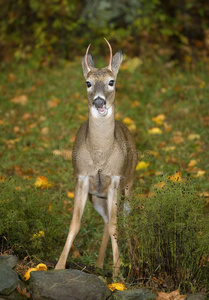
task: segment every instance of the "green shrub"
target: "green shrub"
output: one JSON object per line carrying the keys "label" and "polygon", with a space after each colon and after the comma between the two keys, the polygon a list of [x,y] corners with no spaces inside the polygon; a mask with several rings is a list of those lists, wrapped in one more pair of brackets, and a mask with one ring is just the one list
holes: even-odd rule
{"label": "green shrub", "polygon": [[130,213],[124,217],[122,213],[119,215],[120,223],[120,231],[123,232],[121,237],[122,243],[129,250],[129,259],[131,262],[132,274],[137,273],[133,271],[138,269],[139,278],[132,278],[132,280],[139,280],[143,278],[161,278],[161,283],[172,289],[180,288],[182,292],[194,291],[195,289],[199,290],[204,286],[208,284],[209,272],[209,264],[204,261],[209,252],[209,227],[208,217],[204,212],[204,205],[203,201],[198,195],[191,180],[176,182],[166,178],[164,188],[159,187],[160,184],[155,185],[153,197],[148,197],[143,200],[138,196],[136,191],[132,201],[130,201]]}
{"label": "green shrub", "polygon": [[41,190],[34,186],[34,180],[25,180],[13,177],[9,180],[0,182],[0,226],[1,252],[11,249],[21,258],[28,256],[32,256],[41,259],[51,259],[55,260],[59,255],[64,244],[66,232],[65,231],[66,226],[69,222],[69,216],[63,213],[63,206],[62,195],[56,192],[56,196],[54,198],[53,195],[52,190]]}

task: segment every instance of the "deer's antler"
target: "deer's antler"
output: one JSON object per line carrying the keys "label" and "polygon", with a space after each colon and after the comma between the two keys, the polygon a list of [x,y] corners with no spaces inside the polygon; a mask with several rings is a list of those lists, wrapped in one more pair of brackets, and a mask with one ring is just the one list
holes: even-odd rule
{"label": "deer's antler", "polygon": [[107,40],[108,39],[104,38],[109,47],[110,53],[110,58],[108,68],[111,72],[112,70],[112,48],[110,44]]}
{"label": "deer's antler", "polygon": [[89,49],[91,45],[90,43],[88,47],[88,49],[87,47],[85,58],[85,62],[87,69],[88,72],[92,71],[91,70],[91,69],[88,64],[88,58],[87,60],[88,54]]}

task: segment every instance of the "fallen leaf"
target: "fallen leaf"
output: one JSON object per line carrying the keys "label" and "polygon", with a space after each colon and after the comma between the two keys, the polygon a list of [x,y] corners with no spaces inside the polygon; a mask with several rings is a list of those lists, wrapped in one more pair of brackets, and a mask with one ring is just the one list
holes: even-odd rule
{"label": "fallen leaf", "polygon": [[22,120],[26,121],[27,120],[31,118],[33,116],[29,113],[24,113],[22,117]]}
{"label": "fallen leaf", "polygon": [[30,278],[30,273],[33,271],[47,271],[47,267],[46,265],[41,263],[42,264],[38,264],[35,268],[32,268],[28,269],[24,276],[24,279],[27,280]]}
{"label": "fallen leaf", "polygon": [[150,163],[150,162],[141,161],[137,164],[136,169],[136,170],[147,169]]}
{"label": "fallen leaf", "polygon": [[18,126],[14,126],[13,129],[14,132],[16,133],[20,132],[20,127]]}
{"label": "fallen leaf", "polygon": [[123,123],[127,124],[125,125],[130,125],[134,124],[134,122],[131,118],[127,117],[123,119]]}
{"label": "fallen leaf", "polygon": [[110,284],[106,286],[112,291],[116,290],[123,291],[126,289],[127,289],[125,285],[122,283],[112,283],[114,284]]}
{"label": "fallen leaf", "polygon": [[181,131],[177,131],[172,135],[174,135],[172,139],[170,139],[170,142],[174,142],[175,144],[179,144],[183,142],[184,140],[184,138],[182,136],[182,132]]}
{"label": "fallen leaf", "polygon": [[44,231],[39,231],[38,233],[34,234],[33,233],[33,238],[41,237],[45,237],[45,235]]}
{"label": "fallen leaf", "polygon": [[161,129],[157,127],[154,127],[150,129],[149,128],[148,133],[153,134],[162,134],[162,130]]}
{"label": "fallen leaf", "polygon": [[159,153],[158,152],[153,150],[149,150],[149,155],[156,157],[160,156],[159,155]]}
{"label": "fallen leaf", "polygon": [[55,158],[60,158],[62,155],[62,151],[57,149],[53,150],[52,152]]}
{"label": "fallen leaf", "polygon": [[186,298],[188,296],[186,295],[180,295],[179,291],[177,290],[174,291],[170,293],[161,292],[157,292],[158,296],[156,299],[157,300],[182,300]]}
{"label": "fallen leaf", "polygon": [[158,116],[154,117],[152,117],[152,121],[154,122],[158,125],[162,125],[165,119],[165,115],[163,114],[159,114]]}
{"label": "fallen leaf", "polygon": [[190,160],[189,164],[188,162],[188,167],[191,168],[195,166],[198,162],[197,160],[193,159],[194,160]]}
{"label": "fallen leaf", "polygon": [[72,151],[71,150],[67,150],[63,149],[62,152],[62,157],[66,160],[71,160],[72,158]]}
{"label": "fallen leaf", "polygon": [[0,176],[0,182],[1,182],[5,181],[5,177],[4,176]]}
{"label": "fallen leaf", "polygon": [[43,127],[41,130],[41,134],[44,135],[48,135],[49,131],[49,127]]}
{"label": "fallen leaf", "polygon": [[168,293],[162,292],[157,292],[158,296],[156,299],[157,300],[167,300],[168,299],[169,300],[170,298]]}
{"label": "fallen leaf", "polygon": [[163,147],[162,150],[167,151],[165,152],[173,151],[177,148],[174,146],[165,146],[167,147]]}
{"label": "fallen leaf", "polygon": [[200,135],[198,134],[193,133],[191,134],[187,137],[189,139],[187,140],[193,141],[199,139],[200,139]]}
{"label": "fallen leaf", "polygon": [[163,189],[165,187],[165,183],[166,182],[162,181],[161,182],[154,184],[154,188],[155,187],[159,189]]}
{"label": "fallen leaf", "polygon": [[169,141],[176,143],[174,144],[179,144],[184,142],[184,140],[182,136],[175,136]]}
{"label": "fallen leaf", "polygon": [[21,104],[19,105],[25,106],[27,102],[28,99],[26,95],[21,95],[19,96],[18,96],[12,99],[11,100],[12,103]]}
{"label": "fallen leaf", "polygon": [[26,298],[30,298],[30,292],[26,290],[28,289],[26,287],[22,289],[21,288],[20,284],[18,284],[16,288],[18,293],[21,295],[25,296]]}
{"label": "fallen leaf", "polygon": [[209,197],[209,192],[207,191],[204,192],[199,194],[201,197],[207,197],[205,198]]}
{"label": "fallen leaf", "polygon": [[67,193],[67,197],[70,198],[74,198],[74,192],[72,192],[68,191]]}
{"label": "fallen leaf", "polygon": [[37,126],[37,125],[36,121],[35,123],[29,124],[28,127],[32,129],[33,128]]}
{"label": "fallen leaf", "polygon": [[198,170],[197,174],[193,175],[194,178],[198,178],[204,176],[206,172],[207,171],[202,170]]}
{"label": "fallen leaf", "polygon": [[53,186],[51,185],[53,184],[49,183],[48,178],[43,176],[39,176],[39,178],[38,176],[34,184],[36,187],[41,187],[41,189],[49,188]]}
{"label": "fallen leaf", "polygon": [[60,99],[55,98],[53,99],[48,101],[47,103],[50,108],[54,108],[57,107],[57,106],[60,101]]}
{"label": "fallen leaf", "polygon": [[20,141],[22,139],[19,138],[17,138],[15,139],[6,140],[5,143],[8,145],[14,145],[15,143]]}
{"label": "fallen leaf", "polygon": [[167,176],[168,179],[174,182],[178,182],[182,181],[182,176],[180,172],[175,172],[175,174],[170,176]]}

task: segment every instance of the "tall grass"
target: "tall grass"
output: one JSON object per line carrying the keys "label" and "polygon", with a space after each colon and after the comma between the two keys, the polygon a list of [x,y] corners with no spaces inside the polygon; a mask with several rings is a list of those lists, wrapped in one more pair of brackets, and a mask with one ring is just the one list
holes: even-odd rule
{"label": "tall grass", "polygon": [[[123,213],[120,214],[120,225],[122,237],[122,246],[126,245],[126,250],[129,253],[128,258],[131,262],[132,274],[132,280],[138,282],[155,278],[159,279],[160,285],[174,289],[180,288],[182,292],[188,292],[192,290],[200,290],[204,285],[208,286],[209,270],[209,265],[206,261],[209,251],[209,218],[205,215],[204,208],[204,201],[198,195],[192,180],[187,180],[179,182],[174,182],[164,177],[164,181],[156,185],[153,189],[153,196],[143,199],[138,195],[136,190],[132,201],[130,201],[130,213],[124,217]],[[136,276],[136,268],[139,272]]]}

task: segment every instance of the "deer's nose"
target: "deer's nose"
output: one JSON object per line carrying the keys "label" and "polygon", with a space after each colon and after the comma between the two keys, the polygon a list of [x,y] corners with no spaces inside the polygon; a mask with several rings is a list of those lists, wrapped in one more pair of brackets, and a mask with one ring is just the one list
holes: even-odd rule
{"label": "deer's nose", "polygon": [[93,104],[97,109],[100,108],[102,108],[105,104],[106,106],[106,100],[100,97],[98,97],[93,100]]}

